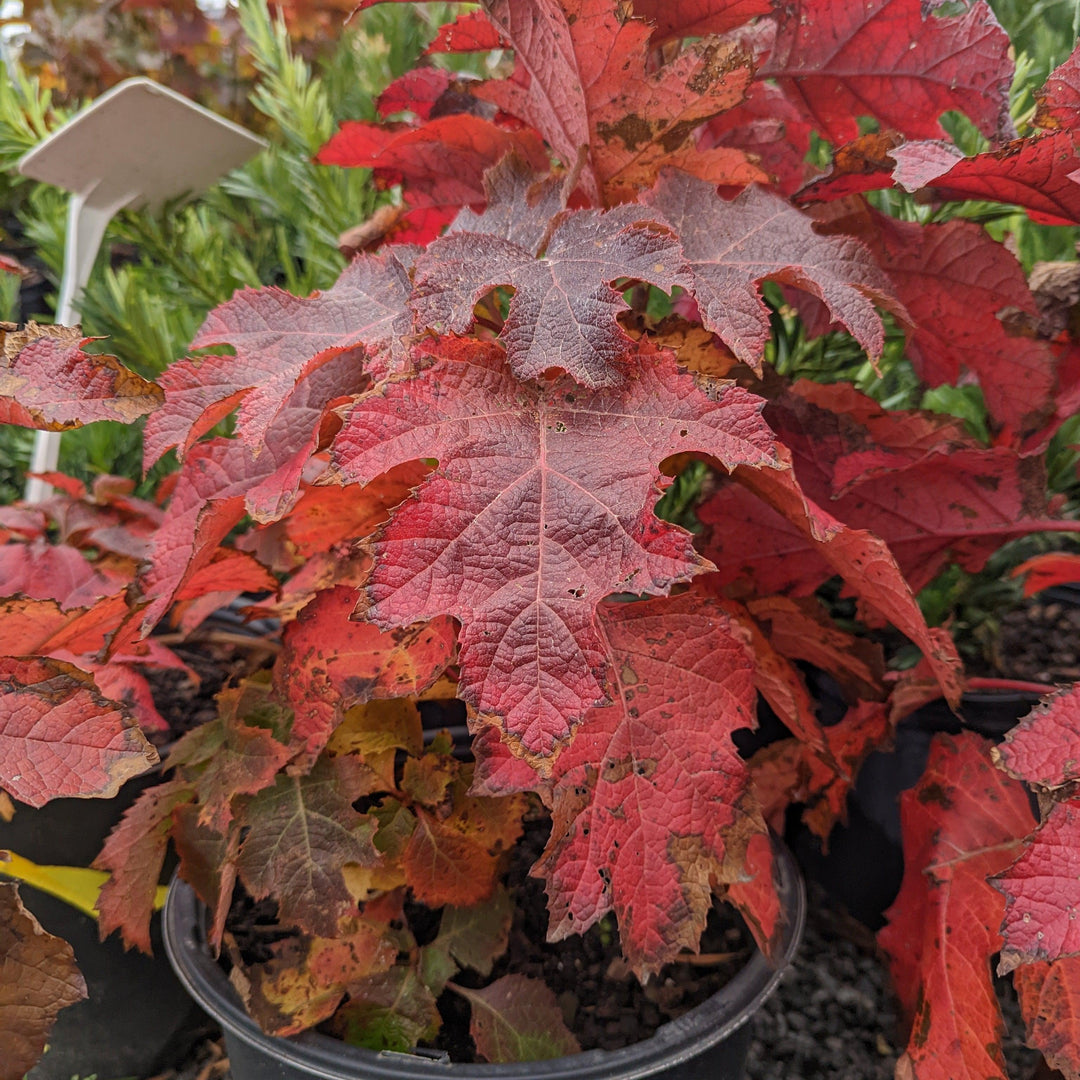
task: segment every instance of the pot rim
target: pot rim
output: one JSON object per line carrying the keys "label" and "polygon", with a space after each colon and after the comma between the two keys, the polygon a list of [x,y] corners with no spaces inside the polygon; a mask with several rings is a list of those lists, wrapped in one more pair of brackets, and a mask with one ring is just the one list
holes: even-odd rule
{"label": "pot rim", "polygon": [[355,1080],[360,1074],[372,1080],[429,1080],[449,1069],[454,1080],[635,1080],[681,1064],[725,1039],[745,1024],[770,995],[794,957],[802,937],[806,914],[805,889],[792,853],[774,836],[774,876],[785,922],[778,958],[774,966],[757,950],[749,962],[715,995],[680,1017],[661,1026],[652,1037],[615,1051],[593,1050],[544,1061],[497,1065],[454,1063],[413,1054],[357,1048],[313,1031],[286,1038],[267,1035],[249,1018],[229,980],[208,949],[205,934],[207,910],[191,887],[176,875],[171,884],[163,913],[162,928],[166,951],[178,978],[196,1001],[232,1036],[276,1059],[325,1080]]}

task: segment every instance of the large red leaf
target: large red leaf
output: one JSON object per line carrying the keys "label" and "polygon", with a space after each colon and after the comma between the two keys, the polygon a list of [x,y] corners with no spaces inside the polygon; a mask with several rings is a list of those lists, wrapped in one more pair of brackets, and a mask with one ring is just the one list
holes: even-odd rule
{"label": "large red leaf", "polygon": [[991,882],[1004,894],[1006,905],[1001,930],[1004,940],[998,969],[1000,973],[1011,971],[1018,965],[1035,960],[1051,960],[1080,955],[1080,925],[1077,920],[1080,909],[1080,800],[1070,799],[1055,805],[1014,862]]}
{"label": "large red leaf", "polygon": [[512,150],[520,154],[537,172],[545,171],[549,164],[545,150],[533,131],[509,131],[468,112],[441,116],[420,125],[347,122],[316,156],[320,163],[371,168],[382,187],[403,184],[410,208],[472,205],[484,202],[483,173]]}
{"label": "large red leaf", "polygon": [[168,842],[173,810],[193,799],[192,789],[183,781],[173,780],[145,790],[112,830],[94,864],[97,869],[109,871],[111,875],[102,887],[97,900],[100,930],[103,938],[115,930],[120,930],[125,947],[136,947],[146,954],[151,954],[150,923]]}
{"label": "large red leaf", "polygon": [[736,46],[710,37],[681,51],[673,61],[655,70],[649,60],[650,25],[642,20],[623,17],[608,0],[488,0],[484,9],[515,50],[517,66],[511,79],[483,83],[475,92],[538,129],[564,164],[572,166],[584,146],[589,150],[580,179],[588,197],[608,203],[626,201],[651,184],[663,165],[678,165],[714,182],[740,186],[765,177],[740,151],[723,147],[694,154],[691,139],[697,125],[741,102],[750,84],[750,58]]}
{"label": "large red leaf", "polygon": [[880,356],[885,334],[874,304],[892,305],[889,282],[862,243],[850,238],[824,237],[815,232],[812,221],[782,198],[753,187],[729,204],[717,198],[711,184],[680,173],[666,174],[648,200],[676,230],[693,273],[692,291],[706,327],[718,334],[738,358],[759,369],[770,331],[769,312],[760,295],[758,284],[767,279],[798,287],[824,301],[834,319],[846,326],[872,357]]}
{"label": "large red leaf", "polygon": [[182,457],[199,437],[241,403],[237,429],[242,439],[257,450],[294,386],[319,354],[363,343],[376,366],[383,366],[396,349],[395,338],[408,331],[410,320],[405,304],[410,287],[404,268],[393,254],[357,257],[329,289],[302,299],[277,288],[243,289],[210,313],[193,342],[195,348],[229,345],[235,354],[183,359],[172,365],[161,378],[166,403],[147,421],[145,432],[145,465],[153,464],[169,447],[177,447]]}
{"label": "large red leaf", "polygon": [[113,797],[123,782],[149,769],[158,759],[156,751],[146,740],[125,706],[101,697],[91,676],[68,663],[50,659],[1,657],[0,662],[0,784],[10,795],[37,808],[58,797]]}
{"label": "large red leaf", "polygon": [[731,739],[732,731],[754,724],[755,694],[750,658],[718,605],[701,596],[685,595],[639,603],[606,603],[601,610],[601,627],[613,674],[615,704],[589,712],[568,748],[555,760],[552,832],[547,848],[533,872],[546,878],[550,913],[549,938],[556,940],[583,931],[611,910],[617,915],[623,953],[640,977],[654,972],[684,949],[697,950],[716,884],[739,881],[748,842],[764,828],[748,789],[749,774]]}
{"label": "large red leaf", "polygon": [[985,879],[1003,868],[1018,850],[1033,821],[1024,788],[991,766],[986,741],[968,733],[956,739],[938,735],[932,744],[928,764],[917,786],[901,795],[905,874],[899,896],[886,914],[890,924],[879,933],[879,941],[888,952],[899,997],[912,1023],[910,1040],[897,1072],[914,1080],[980,1080],[1007,1075],[1001,1049],[1002,1021],[993,986],[990,959],[1002,944],[998,928],[1004,907],[1003,899]]}
{"label": "large red leaf", "polygon": [[161,392],[157,386],[121,365],[114,356],[84,353],[82,346],[94,339],[84,338],[78,328],[29,324],[22,330],[16,330],[13,323],[0,323],[0,422],[48,430],[65,430],[103,419],[129,423],[153,411],[161,403]]}
{"label": "large red leaf", "polygon": [[773,78],[790,98],[801,105],[822,135],[840,144],[858,135],[857,118],[867,115],[914,138],[936,138],[943,134],[937,119],[945,112],[956,109],[966,114],[991,138],[1008,126],[1008,93],[1014,71],[1008,56],[1010,43],[985,0],[975,0],[963,14],[952,17],[925,16],[922,0],[790,0],[782,6],[774,48],[758,77]]}
{"label": "large red leaf", "polygon": [[[621,207],[608,211],[571,211],[557,223],[542,255],[486,231],[483,218],[477,219],[478,232],[454,232],[433,242],[416,263],[416,286],[412,302],[421,326],[464,332],[472,326],[475,302],[499,285],[515,288],[501,333],[513,371],[519,378],[531,378],[558,367],[589,387],[616,386],[625,376],[625,361],[633,355],[636,344],[620,327],[615,317],[629,307],[610,283],[625,278],[643,280],[670,292],[675,285],[690,285],[676,237],[650,221],[648,211],[635,207]],[[497,205],[496,221],[503,220]]]}
{"label": "large red leaf", "polygon": [[374,866],[380,858],[372,843],[375,821],[351,808],[353,801],[367,793],[367,775],[355,757],[321,758],[307,776],[279,775],[274,786],[257,793],[243,808],[238,820],[248,830],[238,860],[238,869],[245,886],[257,900],[272,895],[278,901],[281,922],[317,935],[333,938],[339,932],[339,919],[355,911],[356,903],[345,884],[344,865]]}
{"label": "large red leaf", "polygon": [[938,198],[948,200],[986,200],[1002,203],[1013,203],[1023,208],[1034,222],[1051,225],[1071,225],[1080,222],[1080,185],[1074,178],[1080,166],[1073,132],[1063,130],[1013,141],[1001,148],[968,158],[958,157],[958,151],[937,143],[909,143],[896,148],[892,153],[897,165],[891,176],[899,185],[910,191],[930,188]]}
{"label": "large red leaf", "polygon": [[20,1080],[35,1066],[45,1047],[59,1011],[87,998],[86,984],[75,963],[73,950],[67,942],[46,932],[20,901],[18,886],[4,881],[0,886],[0,1044],[0,1080]]}
{"label": "large red leaf", "polygon": [[1019,965],[1013,973],[1013,979],[1028,1034],[1028,1045],[1041,1051],[1051,1069],[1057,1069],[1069,1080],[1076,1080],[1080,1075],[1080,959],[1070,958],[1051,963],[1032,963]]}
{"label": "large red leaf", "polygon": [[[650,511],[661,479],[656,464],[673,453],[696,448],[727,467],[777,468],[776,449],[758,414],[759,400],[734,386],[701,384],[678,372],[670,355],[643,351],[639,371],[618,391],[585,391],[567,376],[544,384],[521,383],[511,374],[499,349],[489,344],[463,341],[454,346],[454,359],[433,359],[411,379],[392,380],[358,400],[334,444],[334,462],[344,477],[364,481],[403,461],[437,456],[440,466],[394,514],[371,547],[376,560],[368,588],[372,619],[387,630],[449,613],[460,619],[461,696],[477,708],[504,717],[505,728],[526,753],[548,757],[557,751],[585,710],[606,699],[604,650],[593,620],[596,606],[608,593],[624,590],[661,593],[704,568],[685,531],[661,522]],[[498,539],[500,558],[491,560],[493,537]]]}
{"label": "large red leaf", "polygon": [[319,593],[286,628],[283,648],[274,669],[281,694],[294,710],[293,745],[308,755],[318,754],[344,710],[371,699],[413,695],[427,689],[452,660],[457,642],[453,621],[444,615],[429,622],[385,631],[370,623],[350,620],[359,596],[355,589],[342,586]]}

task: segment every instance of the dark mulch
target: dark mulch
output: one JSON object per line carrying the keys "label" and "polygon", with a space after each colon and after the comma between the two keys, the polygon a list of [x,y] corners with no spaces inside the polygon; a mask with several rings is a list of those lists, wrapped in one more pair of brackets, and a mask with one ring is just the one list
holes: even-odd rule
{"label": "dark mulch", "polygon": [[1067,590],[1050,590],[1032,598],[1000,618],[1000,630],[993,647],[990,669],[984,673],[1010,678],[1051,684],[1080,681],[1080,590],[1073,597]]}
{"label": "dark mulch", "polygon": [[[884,959],[876,947],[873,935],[862,924],[833,906],[822,890],[811,887],[807,927],[799,954],[772,997],[753,1020],[753,1036],[747,1066],[747,1080],[891,1080],[906,1041]],[[1024,1046],[1023,1027],[1010,979],[998,979],[995,984],[1007,1023],[1004,1050],[1012,1080],[1026,1080],[1034,1076],[1042,1056]]]}

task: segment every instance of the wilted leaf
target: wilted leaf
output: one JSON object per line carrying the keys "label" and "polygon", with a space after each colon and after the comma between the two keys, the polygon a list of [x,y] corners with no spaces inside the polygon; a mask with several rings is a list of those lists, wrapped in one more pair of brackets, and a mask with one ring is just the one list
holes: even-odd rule
{"label": "wilted leaf", "polygon": [[589,147],[580,180],[588,198],[608,204],[630,200],[650,185],[663,165],[679,165],[720,184],[743,185],[765,177],[741,152],[725,149],[695,153],[691,150],[694,130],[703,122],[741,102],[750,84],[750,58],[735,44],[709,37],[682,50],[671,62],[656,69],[649,61],[650,24],[628,17],[606,0],[488,0],[484,8],[499,31],[514,44],[517,65],[511,79],[484,82],[475,93],[534,126],[545,138],[565,166],[576,162],[581,147]]}
{"label": "wilted leaf", "polygon": [[482,1058],[493,1064],[545,1060],[577,1053],[581,1047],[567,1028],[554,994],[541,980],[519,975],[506,975],[483,989],[470,989],[454,984],[453,989],[468,1000],[472,1008],[470,1033]]}
{"label": "wilted leaf", "polygon": [[[335,464],[347,478],[365,481],[401,461],[436,456],[440,466],[394,514],[372,545],[376,563],[369,582],[370,616],[387,629],[448,613],[460,619],[461,696],[480,710],[504,715],[506,729],[529,754],[549,756],[566,740],[581,714],[605,697],[606,662],[593,619],[597,602],[619,589],[661,593],[703,568],[684,531],[658,521],[650,510],[660,478],[654,464],[672,453],[696,448],[729,467],[776,468],[771,436],[758,420],[758,400],[733,386],[700,386],[662,353],[642,353],[640,371],[618,392],[585,392],[568,377],[541,386],[517,381],[494,346],[461,341],[452,359],[434,360],[413,379],[391,382],[361,399],[348,416],[333,448]],[[500,559],[490,560],[492,537],[498,537]]]}
{"label": "wilted leaf", "polygon": [[340,919],[355,911],[356,905],[345,884],[342,871],[346,863],[373,866],[379,857],[371,841],[375,828],[374,820],[353,810],[351,803],[365,793],[360,764],[350,757],[321,759],[307,776],[279,775],[274,786],[258,793],[243,809],[237,820],[250,829],[241,848],[237,866],[244,884],[257,900],[272,894],[278,902],[281,921],[287,925],[296,924],[311,934],[335,937]]}
{"label": "wilted leaf", "polygon": [[350,999],[338,1010],[333,1022],[333,1032],[348,1043],[377,1051],[410,1052],[421,1042],[432,1039],[438,1031],[442,1022],[434,997],[413,969],[398,965],[383,974],[363,979],[350,987]]}
{"label": "wilted leaf", "polygon": [[0,1080],[20,1080],[33,1067],[44,1050],[52,1027],[60,1010],[87,998],[86,984],[75,963],[73,950],[66,942],[45,932],[19,899],[18,887],[10,883],[0,883],[0,1037]]}
{"label": "wilted leaf", "polygon": [[386,631],[371,623],[351,620],[359,595],[353,588],[341,586],[318,593],[285,630],[284,646],[274,670],[280,692],[294,710],[293,745],[307,755],[317,754],[346,709],[374,698],[405,697],[427,689],[452,660],[457,642],[453,621],[446,616]]}

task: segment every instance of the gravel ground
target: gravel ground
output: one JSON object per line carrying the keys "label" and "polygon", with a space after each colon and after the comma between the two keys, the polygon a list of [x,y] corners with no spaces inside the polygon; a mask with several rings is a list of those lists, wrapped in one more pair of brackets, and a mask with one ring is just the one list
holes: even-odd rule
{"label": "gravel ground", "polygon": [[[807,927],[797,960],[754,1021],[754,1035],[748,1058],[747,1080],[892,1080],[896,1062],[905,1044],[885,965],[875,950],[873,934],[855,920],[830,908],[820,890],[811,889]],[[1042,1057],[1023,1045],[1022,1025],[1009,980],[998,980],[997,988],[1006,1019],[1005,1053],[1013,1080],[1026,1080],[1033,1074]]]}

